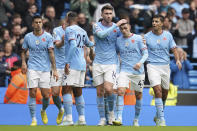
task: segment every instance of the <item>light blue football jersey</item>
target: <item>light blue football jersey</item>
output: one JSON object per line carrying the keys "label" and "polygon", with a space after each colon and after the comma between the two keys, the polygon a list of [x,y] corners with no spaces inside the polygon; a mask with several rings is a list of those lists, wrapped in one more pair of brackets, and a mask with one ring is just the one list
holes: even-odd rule
{"label": "light blue football jersey", "polygon": [[95,48],[95,54],[94,63],[107,65],[112,64],[117,64],[117,56],[115,44],[117,39],[120,35],[121,34],[119,29],[114,22],[113,25],[109,27],[110,26],[103,26],[101,22],[99,22],[93,25],[93,31],[95,43],[96,43]]}
{"label": "light blue football jersey", "polygon": [[[54,51],[56,63],[56,68],[59,69],[64,69],[65,65],[65,54],[64,56],[65,52],[65,43],[62,47],[58,48],[55,46],[54,47]],[[65,31],[62,26],[60,26],[53,29],[53,36],[54,42],[57,41],[61,41],[63,36],[65,35]]]}
{"label": "light blue football jersey", "polygon": [[[94,43],[90,41],[87,35],[86,31],[77,25],[74,25],[67,27],[65,33],[65,43],[66,43],[70,44],[67,46],[65,46],[65,63],[69,63],[70,65],[70,69],[79,70],[85,71],[86,69],[86,62],[84,56],[84,47],[85,45],[89,47],[94,45]],[[74,40],[74,45],[72,45],[71,44],[72,40]],[[72,46],[73,50],[71,52],[71,46]]]}
{"label": "light blue football jersey", "polygon": [[145,37],[148,50],[149,56],[147,62],[148,60],[148,63],[156,65],[166,65],[170,63],[170,59],[169,54],[170,49],[176,48],[176,43],[175,43],[173,38],[170,32],[166,31],[162,31],[164,32],[160,35],[156,35],[151,31],[144,35],[144,37]]}
{"label": "light blue football jersey", "polygon": [[142,64],[140,69],[138,70],[133,69],[136,63],[144,63],[144,62],[147,58],[148,57],[148,53],[146,45],[143,43],[142,38],[140,35],[132,34],[129,38],[125,38],[122,36],[120,36],[117,40],[116,44],[117,48],[117,50],[120,54],[121,65],[120,66],[120,72],[125,72],[134,74],[138,75],[139,74],[143,74],[144,72],[144,65]]}
{"label": "light blue football jersey", "polygon": [[24,38],[24,41],[22,47],[24,49],[29,50],[28,68],[36,71],[42,71],[47,72],[51,70],[51,66],[50,61],[48,49],[53,48],[53,40],[52,36],[48,33],[47,32],[43,32],[43,34],[39,36],[35,36],[32,31],[31,33],[26,34]]}

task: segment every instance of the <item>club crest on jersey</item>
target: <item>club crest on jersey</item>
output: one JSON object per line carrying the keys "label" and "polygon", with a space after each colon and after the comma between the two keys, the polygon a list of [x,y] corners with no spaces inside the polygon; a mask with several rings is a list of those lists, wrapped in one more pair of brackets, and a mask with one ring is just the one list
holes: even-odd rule
{"label": "club crest on jersey", "polygon": [[131,42],[134,43],[135,43],[135,40],[132,39]]}
{"label": "club crest on jersey", "polygon": [[160,39],[158,39],[157,42],[157,44],[160,44]]}
{"label": "club crest on jersey", "polygon": [[39,45],[40,41],[39,43],[39,40],[36,40],[36,45]]}
{"label": "club crest on jersey", "polygon": [[130,45],[129,44],[127,41],[125,44],[126,47]]}
{"label": "club crest on jersey", "polygon": [[117,32],[114,28],[113,32],[116,33]]}
{"label": "club crest on jersey", "polygon": [[164,36],[163,40],[167,40],[166,36],[165,38]]}

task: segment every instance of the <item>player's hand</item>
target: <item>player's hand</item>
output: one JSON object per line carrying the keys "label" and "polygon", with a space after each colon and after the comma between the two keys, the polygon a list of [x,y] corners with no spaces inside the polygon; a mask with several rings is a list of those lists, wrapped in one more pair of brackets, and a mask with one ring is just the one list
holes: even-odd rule
{"label": "player's hand", "polygon": [[58,70],[54,70],[53,73],[53,77],[56,81],[57,82],[59,78],[57,71]]}
{"label": "player's hand", "polygon": [[133,69],[138,70],[140,69],[141,65],[141,63],[136,63],[134,67],[133,68]]}
{"label": "player's hand", "polygon": [[115,24],[118,26],[119,26],[124,23],[127,23],[127,20],[126,19],[122,19]]}
{"label": "player's hand", "polygon": [[27,66],[26,63],[22,63],[21,70],[22,74],[26,74],[27,70]]}
{"label": "player's hand", "polygon": [[65,66],[65,74],[68,75],[69,74],[69,70],[70,66],[71,65],[67,64]]}
{"label": "player's hand", "polygon": [[182,68],[182,65],[180,61],[178,59],[176,62],[176,66],[177,65],[179,70],[183,69]]}

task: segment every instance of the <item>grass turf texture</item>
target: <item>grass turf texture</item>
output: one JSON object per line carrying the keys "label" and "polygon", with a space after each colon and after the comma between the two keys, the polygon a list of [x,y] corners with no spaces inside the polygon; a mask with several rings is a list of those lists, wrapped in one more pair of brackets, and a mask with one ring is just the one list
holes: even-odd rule
{"label": "grass turf texture", "polygon": [[176,126],[158,127],[148,126],[141,127],[123,126],[105,126],[101,127],[95,126],[62,126],[37,126],[33,127],[29,126],[16,126],[10,125],[12,126],[4,125],[0,125],[0,131],[188,131],[197,131],[197,127],[185,126],[184,127],[178,126],[174,127]]}

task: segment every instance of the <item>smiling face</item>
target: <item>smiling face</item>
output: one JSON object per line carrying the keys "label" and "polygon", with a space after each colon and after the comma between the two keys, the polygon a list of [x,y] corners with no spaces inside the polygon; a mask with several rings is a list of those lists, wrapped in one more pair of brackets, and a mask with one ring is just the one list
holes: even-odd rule
{"label": "smiling face", "polygon": [[153,18],[152,23],[153,30],[156,31],[161,30],[163,26],[163,23],[160,18]]}

